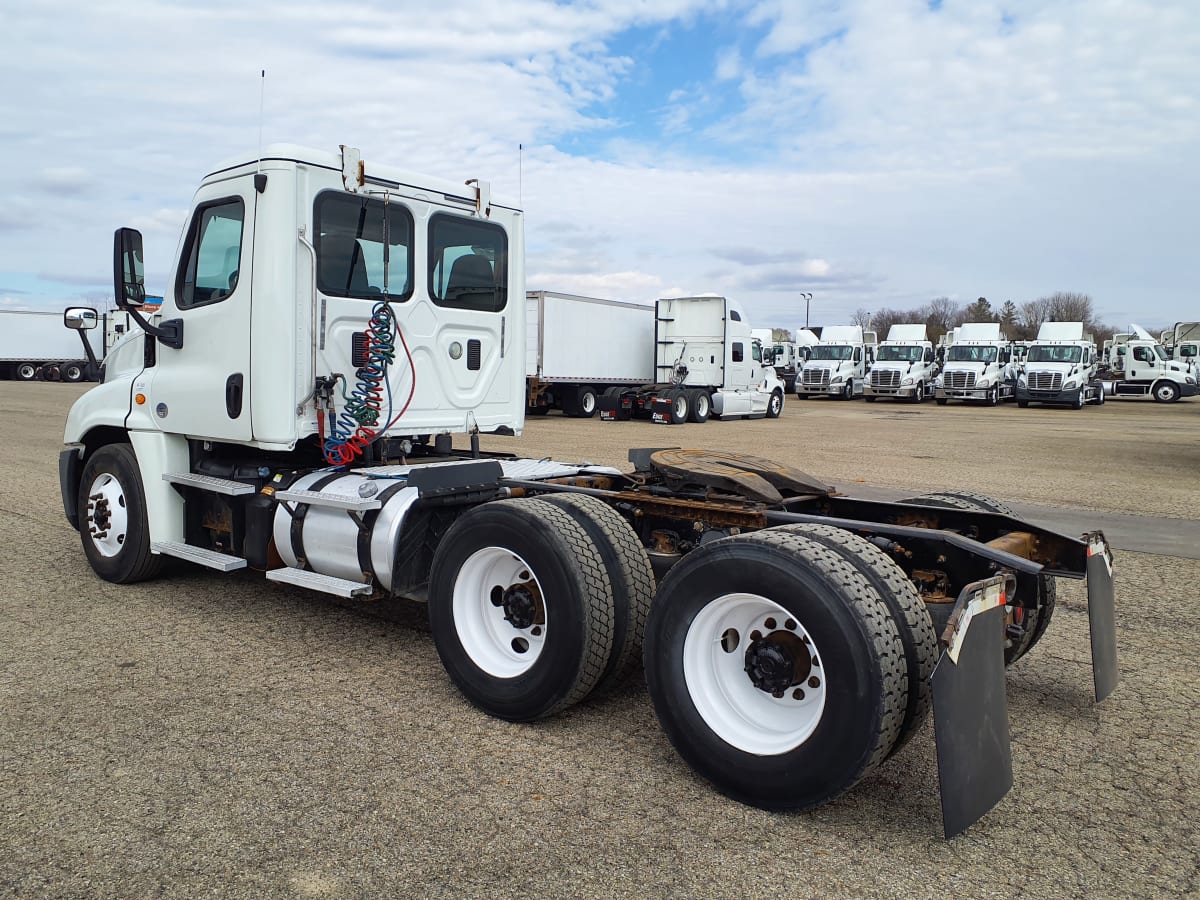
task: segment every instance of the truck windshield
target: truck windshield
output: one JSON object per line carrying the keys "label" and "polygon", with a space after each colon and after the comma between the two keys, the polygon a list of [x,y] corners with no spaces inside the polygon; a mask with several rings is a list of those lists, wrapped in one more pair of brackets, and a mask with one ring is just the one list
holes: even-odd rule
{"label": "truck windshield", "polygon": [[1050,345],[1030,346],[1027,358],[1028,362],[1042,362],[1075,363],[1080,362],[1082,355],[1082,349],[1076,346]]}
{"label": "truck windshield", "polygon": [[847,360],[851,359],[853,352],[853,348],[847,345],[818,345],[812,349],[811,359],[816,360]]}
{"label": "truck windshield", "polygon": [[948,353],[947,360],[953,362],[976,362],[991,363],[997,360],[998,351],[996,347],[955,345],[951,347]]}
{"label": "truck windshield", "polygon": [[1154,350],[1159,359],[1166,361],[1169,358],[1163,346],[1157,344],[1154,346]]}
{"label": "truck windshield", "polygon": [[877,361],[883,362],[894,361],[900,361],[912,363],[919,362],[923,357],[923,348],[919,346],[889,346],[885,345],[880,347],[877,356]]}

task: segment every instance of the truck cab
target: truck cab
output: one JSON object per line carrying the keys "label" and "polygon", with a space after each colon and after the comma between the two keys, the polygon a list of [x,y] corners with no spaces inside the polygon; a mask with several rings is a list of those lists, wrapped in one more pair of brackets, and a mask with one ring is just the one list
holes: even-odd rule
{"label": "truck cab", "polygon": [[1098,383],[1094,382],[1098,360],[1094,343],[1084,335],[1082,322],[1045,322],[1039,330],[1038,338],[1028,346],[1024,362],[1019,370],[1016,391],[1018,406],[1024,409],[1032,401],[1048,404],[1064,404],[1079,408],[1088,403],[1102,404],[1104,395]]}
{"label": "truck cab", "polygon": [[1117,356],[1115,365],[1107,364],[1100,369],[1099,376],[1107,393],[1116,396],[1153,396],[1158,402],[1173,402],[1183,397],[1195,396],[1197,392],[1197,380],[1194,372],[1186,362],[1171,360],[1164,347],[1153,338],[1138,336],[1122,344],[1123,353]]}
{"label": "truck cab", "polygon": [[[237,446],[275,452],[307,450],[315,460],[338,461],[368,436],[424,441],[437,434],[471,432],[517,433],[524,422],[524,279],[521,212],[492,200],[486,182],[437,182],[388,167],[366,168],[356,151],[325,152],[288,145],[272,145],[259,158],[249,155],[222,163],[201,181],[156,320],[123,342],[107,363],[105,383],[79,398],[67,416],[63,470],[65,499],[88,456],[108,439],[126,434],[142,466],[152,541],[183,540],[183,500],[161,474],[186,472],[200,445],[215,453]],[[130,292],[121,305],[137,308],[143,300],[141,235],[124,228],[118,234],[114,265]]]}
{"label": "truck cab", "polygon": [[825,396],[848,399],[864,395],[865,372],[875,360],[876,334],[856,325],[828,326],[822,330],[820,342],[810,348],[809,358],[796,384],[796,392],[799,397]]}
{"label": "truck cab", "polygon": [[938,405],[946,405],[950,399],[982,401],[995,406],[1003,399],[1011,399],[1014,394],[1014,384],[1011,346],[1001,333],[1000,323],[965,323],[956,329],[957,339],[946,351],[942,370],[935,382],[935,397]]}
{"label": "truck cab", "polygon": [[874,362],[864,380],[864,398],[871,403],[878,397],[904,398],[914,402],[920,402],[932,395],[938,368],[933,345],[927,338],[927,330],[924,324],[896,324],[889,329],[888,337],[877,349]]}

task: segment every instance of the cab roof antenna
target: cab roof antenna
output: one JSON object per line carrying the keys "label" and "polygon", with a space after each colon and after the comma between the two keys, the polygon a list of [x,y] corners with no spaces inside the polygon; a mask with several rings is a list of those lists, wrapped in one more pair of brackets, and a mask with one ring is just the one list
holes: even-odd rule
{"label": "cab roof antenna", "polygon": [[260,113],[257,168],[254,180],[255,188],[258,193],[262,193],[266,189],[267,177],[261,172],[264,109],[265,101],[265,67],[260,74]]}

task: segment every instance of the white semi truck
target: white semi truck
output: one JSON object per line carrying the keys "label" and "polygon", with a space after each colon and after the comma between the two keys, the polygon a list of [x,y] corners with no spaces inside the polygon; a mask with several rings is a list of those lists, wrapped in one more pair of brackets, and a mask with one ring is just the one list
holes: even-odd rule
{"label": "white semi truck", "polygon": [[[158,322],[145,321],[137,309],[144,293],[141,235],[125,228],[114,235],[114,283],[119,301],[143,326],[106,359],[104,381],[80,397],[68,415],[59,466],[64,511],[95,574],[115,584],[151,579],[173,558],[222,572],[258,569],[271,581],[350,599],[405,598],[426,610],[434,643],[451,680],[479,709],[511,721],[537,720],[621,683],[644,663],[649,692],[661,724],[682,757],[717,788],[738,800],[771,809],[809,808],[847,791],[916,733],[934,702],[944,831],[956,835],[999,801],[1013,781],[1002,669],[1040,639],[1054,606],[1054,577],[1087,578],[1096,698],[1108,696],[1117,680],[1111,553],[1099,531],[1073,538],[1022,521],[986,497],[945,492],[896,504],[854,499],[789,466],[720,451],[630,450],[632,470],[481,451],[477,436],[520,432],[526,407],[523,213],[493,197],[487,182],[439,180],[364,162],[358,154],[275,145],[216,165],[195,194]],[[718,365],[696,348],[675,344],[662,357],[676,366]],[[68,326],[87,331],[97,319],[76,308],[65,313]],[[660,303],[660,317],[680,306]]]}
{"label": "white semi truck", "polygon": [[922,324],[895,324],[889,330],[887,338],[876,350],[874,363],[870,368],[864,381],[864,400],[872,403],[879,397],[890,397],[919,403],[932,396],[938,368],[933,345],[928,339],[926,326]]}
{"label": "white semi truck", "polygon": [[529,291],[526,296],[526,359],[527,411],[538,416],[556,408],[569,417],[591,418],[598,408],[598,399],[608,388],[646,384],[654,379],[654,310],[653,306],[585,297],[549,291]]}
{"label": "white semi truck", "polygon": [[1102,360],[1097,372],[1097,378],[1103,393],[1112,396],[1149,396],[1160,402],[1168,403],[1197,395],[1197,372],[1188,362],[1172,360],[1164,348],[1148,331],[1133,323],[1125,341],[1115,346],[1109,357]]}
{"label": "white semi truck", "polygon": [[1080,410],[1087,403],[1104,404],[1104,390],[1095,378],[1098,362],[1094,341],[1085,335],[1083,322],[1045,322],[1040,326],[1037,339],[1029,344],[1024,360],[1018,370],[1016,396],[1018,406],[1025,409],[1031,401],[1046,404],[1065,404]]}
{"label": "white semi truck", "polygon": [[864,393],[865,373],[874,361],[874,354],[877,341],[876,334],[857,325],[825,326],[821,332],[819,342],[810,348],[809,358],[796,383],[796,394],[801,398],[823,396],[852,399]]}
{"label": "white semi truck", "polygon": [[945,405],[952,399],[983,401],[995,407],[1001,400],[1012,400],[1015,395],[1015,368],[1012,361],[1012,345],[1002,336],[1000,323],[988,322],[984,323],[966,323],[956,328],[954,341],[945,349],[943,368],[935,382],[936,403]]}
{"label": "white semi truck", "polygon": [[1200,322],[1179,322],[1168,332],[1169,340],[1164,342],[1165,348],[1172,359],[1184,363],[1189,366],[1193,374],[1200,374],[1197,370],[1200,369]]}

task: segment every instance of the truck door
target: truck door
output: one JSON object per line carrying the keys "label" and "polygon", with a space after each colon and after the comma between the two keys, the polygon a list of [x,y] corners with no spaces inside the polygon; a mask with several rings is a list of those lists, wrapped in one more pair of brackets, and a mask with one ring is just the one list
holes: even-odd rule
{"label": "truck door", "polygon": [[1156,367],[1156,362],[1152,348],[1145,346],[1137,346],[1126,357],[1129,366],[1127,377],[1131,380],[1135,380],[1140,377],[1144,379],[1152,375],[1152,369]]}
{"label": "truck door", "polygon": [[249,396],[250,328],[254,216],[256,197],[250,175],[204,185],[195,196],[193,211],[177,262],[173,284],[169,285],[163,303],[163,319],[180,318],[184,324],[182,349],[176,350],[158,344],[155,367],[147,370],[149,394],[157,420],[164,431],[217,440],[249,440],[252,436]]}

